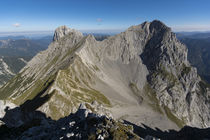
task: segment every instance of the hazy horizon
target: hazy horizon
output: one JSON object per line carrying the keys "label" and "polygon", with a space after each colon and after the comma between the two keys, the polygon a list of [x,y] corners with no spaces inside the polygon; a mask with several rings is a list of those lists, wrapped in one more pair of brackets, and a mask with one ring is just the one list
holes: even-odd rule
{"label": "hazy horizon", "polygon": [[[20,36],[29,37],[44,36],[52,36],[54,34],[54,30],[50,31],[28,31],[6,32],[0,32],[0,37],[6,37],[13,36],[15,37]],[[115,30],[78,30],[82,32],[82,33],[103,34],[107,34],[111,35],[113,34],[117,34],[126,30],[127,29],[121,30],[117,30],[117,29]],[[210,31],[176,31],[178,32],[173,31],[176,33],[190,33],[194,34],[199,33],[210,33]]]}

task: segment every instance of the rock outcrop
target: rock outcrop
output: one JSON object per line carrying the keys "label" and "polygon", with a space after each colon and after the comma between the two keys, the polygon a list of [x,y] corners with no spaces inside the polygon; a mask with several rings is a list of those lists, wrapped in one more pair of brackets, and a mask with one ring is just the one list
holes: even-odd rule
{"label": "rock outcrop", "polygon": [[[8,122],[14,120],[11,118],[7,118],[4,126],[0,126],[0,138],[3,139],[51,139],[55,140],[62,139],[72,139],[76,140],[87,139],[96,139],[100,140],[109,139],[140,139],[133,131],[133,127],[131,126],[115,120],[109,117],[104,114],[98,114],[92,111],[99,108],[91,104],[81,104],[75,114],[71,114],[64,118],[59,119],[58,121],[54,121],[49,118],[47,118],[39,112],[31,112],[27,114],[21,111],[17,112],[13,112],[13,115],[17,115],[17,120],[23,120],[22,125],[12,126]],[[91,107],[91,110],[86,107]],[[22,110],[20,108],[15,110]],[[22,119],[25,118],[25,121]]]}
{"label": "rock outcrop", "polygon": [[90,103],[95,100],[113,113],[113,118],[119,118],[123,117],[127,120],[133,121],[133,123],[138,124],[145,123],[152,127],[159,127],[164,129],[171,128],[178,129],[186,124],[199,127],[210,127],[210,92],[207,84],[201,80],[195,68],[193,68],[187,60],[187,48],[177,40],[175,34],[171,32],[171,29],[159,21],[145,22],[139,25],[130,27],[124,32],[101,41],[96,41],[93,35],[84,36],[78,31],[62,26],[55,30],[54,41],[47,50],[40,53],[33,58],[21,71],[15,78],[0,89],[0,94],[2,99],[7,99],[19,106],[28,100],[36,99],[40,104],[34,108],[45,113],[54,119],[58,119],[76,111],[81,102],[86,102]]}
{"label": "rock outcrop", "polygon": [[72,33],[72,34],[75,33],[80,35],[81,37],[82,35],[82,33],[76,30],[68,28],[67,26],[61,26],[59,27],[55,30],[55,31],[53,39],[53,41],[58,41],[59,40],[66,35],[68,35]]}

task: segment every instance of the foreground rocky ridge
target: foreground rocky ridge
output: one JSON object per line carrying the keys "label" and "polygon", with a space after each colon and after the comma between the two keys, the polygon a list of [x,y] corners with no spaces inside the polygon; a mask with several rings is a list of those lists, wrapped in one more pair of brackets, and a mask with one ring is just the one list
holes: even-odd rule
{"label": "foreground rocky ridge", "polygon": [[[135,120],[135,124],[145,123],[151,127],[172,128],[182,127],[186,124],[199,127],[210,127],[210,116],[209,89],[207,84],[201,80],[197,73],[196,69],[191,66],[187,60],[187,48],[177,40],[175,34],[165,25],[159,21],[145,22],[143,24],[131,27],[124,32],[101,41],[96,41],[92,35],[84,36],[78,31],[70,29],[65,26],[59,27],[56,31],[54,37],[54,41],[47,50],[42,52],[35,56],[21,72],[12,80],[0,89],[1,99],[7,99],[19,106],[28,100],[35,99],[36,103],[42,102],[32,107],[45,113],[53,119],[58,119],[67,115],[71,112],[76,112],[77,108],[81,102],[86,102],[90,103],[95,100],[102,104],[108,109],[112,111],[115,118],[123,117],[127,120]],[[41,96],[43,100],[39,100]]]}
{"label": "foreground rocky ridge", "polygon": [[[68,115],[67,117],[55,121],[48,118],[42,113],[37,111],[33,111],[27,112],[21,107],[11,109],[11,108],[6,111],[6,115],[2,119],[5,124],[0,126],[0,139],[20,140],[31,139],[50,139],[56,140],[60,139],[83,140],[102,140],[106,139],[119,140],[125,140],[129,139],[134,140],[149,140],[153,139],[172,140],[182,139],[187,140],[204,140],[210,139],[209,129],[201,129],[189,127],[185,127],[179,131],[171,130],[167,131],[163,131],[156,129],[152,129],[145,125],[142,127],[137,126],[127,121],[119,120],[114,120],[111,116],[107,116],[106,112],[102,106],[95,102],[91,104],[84,103],[80,105],[76,113]],[[21,121],[23,123],[15,123]],[[100,111],[102,113],[96,113]]]}
{"label": "foreground rocky ridge", "polygon": [[[58,121],[54,121],[49,118],[46,118],[46,116],[40,112],[34,111],[26,113],[22,107],[13,109],[7,111],[7,113],[3,119],[4,125],[0,127],[0,138],[3,139],[62,139],[97,139],[101,140],[108,139],[140,139],[133,131],[133,127],[131,125],[127,125],[120,122],[116,121],[111,117],[106,116],[106,111],[95,102],[92,104],[81,104],[78,110],[75,114],[71,114],[64,118],[59,119]],[[22,123],[15,123],[11,124],[11,120],[22,121]],[[103,110],[104,113],[100,114],[95,112],[99,112]]]}

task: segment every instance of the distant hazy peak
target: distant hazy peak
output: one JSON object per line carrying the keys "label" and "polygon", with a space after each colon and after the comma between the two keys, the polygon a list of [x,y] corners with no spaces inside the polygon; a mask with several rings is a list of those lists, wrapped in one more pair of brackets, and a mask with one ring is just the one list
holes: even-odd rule
{"label": "distant hazy peak", "polygon": [[69,28],[68,27],[64,25],[65,26],[61,26],[56,29],[54,34],[53,41],[57,41],[64,36],[69,34],[72,33],[73,33],[79,36],[83,36],[83,34],[79,31]]}

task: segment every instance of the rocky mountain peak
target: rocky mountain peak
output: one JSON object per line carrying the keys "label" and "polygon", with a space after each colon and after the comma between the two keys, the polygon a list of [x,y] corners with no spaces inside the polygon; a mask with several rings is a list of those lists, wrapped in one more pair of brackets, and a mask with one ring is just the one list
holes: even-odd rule
{"label": "rocky mountain peak", "polygon": [[162,22],[158,20],[154,20],[151,22],[146,21],[141,24],[134,26],[130,26],[132,27],[128,28],[127,32],[128,31],[143,30],[147,32],[153,33],[152,32],[160,33],[160,31],[165,32],[171,32],[171,29]]}
{"label": "rocky mountain peak", "polygon": [[78,34],[76,35],[83,36],[81,32],[67,27],[68,26],[63,25],[63,26],[58,27],[55,31],[53,39],[53,41],[58,41],[58,40],[66,35],[70,34],[71,33]]}
{"label": "rocky mountain peak", "polygon": [[107,108],[111,110],[116,118],[128,115],[127,120],[133,120],[136,122],[142,122],[148,124],[155,124],[154,127],[167,128],[174,128],[181,127],[186,124],[193,126],[204,127],[209,126],[209,100],[206,96],[210,94],[205,85],[200,86],[201,81],[195,69],[191,66],[187,60],[187,48],[177,40],[176,37],[166,25],[156,20],[151,22],[145,22],[139,25],[130,27],[128,30],[119,34],[108,38],[102,41],[96,41],[94,37],[90,35],[83,37],[81,32],[62,26],[56,29],[54,37],[54,41],[47,50],[34,57],[15,79],[8,83],[0,89],[0,95],[4,96],[19,105],[34,98],[38,100],[44,96],[48,99],[36,108],[54,119],[58,119],[65,116],[69,113],[74,112],[81,102],[91,102],[95,100]]}
{"label": "rocky mountain peak", "polygon": [[150,28],[161,29],[169,29],[167,30],[171,29],[162,22],[158,20],[153,20],[150,24]]}

